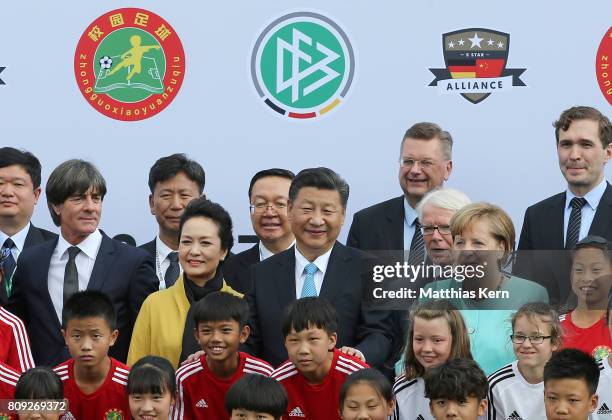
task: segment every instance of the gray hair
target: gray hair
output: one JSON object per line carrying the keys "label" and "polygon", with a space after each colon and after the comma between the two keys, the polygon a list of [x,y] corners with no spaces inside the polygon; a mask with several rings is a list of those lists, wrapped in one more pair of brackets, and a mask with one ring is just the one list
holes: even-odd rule
{"label": "gray hair", "polygon": [[405,141],[409,138],[427,141],[435,139],[439,139],[442,149],[443,158],[447,160],[452,160],[452,152],[453,140],[451,134],[447,131],[443,130],[438,124],[430,122],[419,122],[410,127],[405,133],[400,146],[400,159]]}
{"label": "gray hair", "polygon": [[60,226],[61,219],[54,211],[53,206],[57,206],[63,203],[70,197],[84,194],[91,188],[103,199],[107,191],[105,181],[103,177],[96,167],[92,163],[79,159],[72,159],[62,163],[56,168],[52,172],[46,185],[46,194],[48,207],[53,221],[56,226]]}
{"label": "gray hair", "polygon": [[448,188],[438,189],[429,192],[421,199],[416,208],[419,220],[422,220],[423,216],[423,208],[427,205],[455,212],[459,210],[466,205],[470,204],[471,201],[467,195],[460,191]]}

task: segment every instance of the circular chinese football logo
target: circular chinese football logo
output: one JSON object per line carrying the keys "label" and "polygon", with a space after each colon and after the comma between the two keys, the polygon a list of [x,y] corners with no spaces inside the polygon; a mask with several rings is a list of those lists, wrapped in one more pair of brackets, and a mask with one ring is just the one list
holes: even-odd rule
{"label": "circular chinese football logo", "polygon": [[108,117],[124,121],[138,121],[154,116],[167,107],[177,95],[183,81],[185,70],[185,57],[181,41],[172,26],[161,17],[147,10],[135,8],[123,8],[109,12],[98,18],[88,26],[79,41],[75,55],[74,67],[78,86],[85,99],[97,110]]}
{"label": "circular chinese football logo", "polygon": [[610,27],[605,34],[601,42],[597,53],[596,64],[596,73],[599,86],[604,96],[612,106],[612,66],[611,68],[612,60],[612,27]]}
{"label": "circular chinese football logo", "polygon": [[254,46],[251,58],[251,76],[256,89],[262,100],[273,110],[284,116],[301,119],[321,116],[335,108],[345,97],[351,86],[355,70],[355,60],[353,48],[346,34],[339,25],[323,15],[311,12],[298,12],[285,15],[270,23],[259,36]]}

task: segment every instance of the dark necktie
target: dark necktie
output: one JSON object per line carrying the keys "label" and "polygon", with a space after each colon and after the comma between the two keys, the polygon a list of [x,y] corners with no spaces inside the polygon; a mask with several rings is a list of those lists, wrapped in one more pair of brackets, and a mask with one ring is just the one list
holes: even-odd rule
{"label": "dark necktie", "polygon": [[4,243],[2,247],[2,253],[7,252],[7,256],[4,260],[2,264],[4,279],[3,281],[7,296],[10,297],[12,288],[12,276],[14,272],[16,265],[15,260],[11,251],[15,244],[11,238],[7,238]]}
{"label": "dark necktie", "polygon": [[425,253],[425,246],[421,230],[421,226],[417,218],[415,222],[415,229],[414,233],[410,247],[408,261],[410,265],[418,265],[424,261]]}
{"label": "dark necktie", "polygon": [[581,212],[582,208],[587,202],[585,198],[574,197],[570,202],[572,208],[569,219],[565,244],[565,248],[569,250],[573,249],[578,241],[581,224]]}
{"label": "dark necktie", "polygon": [[63,300],[64,304],[74,293],[78,292],[78,273],[76,263],[76,257],[80,250],[77,246],[72,246],[68,248],[69,258],[65,268],[64,281],[63,296]]}
{"label": "dark necktie", "polygon": [[178,252],[170,252],[167,257],[170,262],[170,264],[166,271],[164,275],[164,279],[166,287],[167,288],[171,286],[175,283],[178,278],[180,273],[180,269],[178,261]]}

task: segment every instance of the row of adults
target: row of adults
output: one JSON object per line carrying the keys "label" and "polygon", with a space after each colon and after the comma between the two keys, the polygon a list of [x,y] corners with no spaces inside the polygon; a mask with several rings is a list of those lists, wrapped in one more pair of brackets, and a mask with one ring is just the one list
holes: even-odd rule
{"label": "row of adults", "polygon": [[[97,228],[107,184],[93,164],[80,160],[65,161],[52,172],[46,186],[47,205],[54,223],[59,227],[60,235],[33,226],[30,220],[41,191],[40,163],[32,154],[9,147],[0,148],[0,242],[11,256],[4,261],[0,300],[26,322],[36,364],[55,365],[69,357],[61,333],[61,314],[64,300],[77,290],[94,289],[105,291],[116,305],[120,335],[110,354],[120,360],[135,360],[145,354],[160,354],[176,364],[196,348],[188,313],[192,303],[219,289],[247,297],[251,310],[251,336],[245,345],[249,351],[275,365],[286,359],[280,328],[281,311],[295,298],[316,295],[324,296],[336,307],[339,318],[339,345],[376,366],[384,365],[402,342],[404,313],[364,309],[361,296],[360,250],[406,250],[412,263],[427,261],[442,265],[449,257],[455,233],[450,230],[450,217],[469,202],[463,193],[441,188],[452,173],[452,136],[434,123],[417,123],[407,130],[401,142],[398,179],[403,195],[361,210],[354,215],[346,246],[336,241],[344,222],[349,186],[336,172],[325,168],[304,169],[296,177],[289,170],[273,169],[255,174],[248,189],[252,224],[260,242],[247,251],[231,256],[233,242],[231,218],[221,206],[202,198],[206,180],[202,166],[181,154],[160,158],[149,172],[149,205],[160,229],[154,240],[137,248],[111,239]],[[564,111],[554,125],[560,169],[567,182],[567,190],[527,208],[518,250],[564,250],[590,234],[612,240],[612,187],[605,181],[605,166],[612,155],[612,127],[608,118],[592,107],[574,107]],[[509,253],[515,249],[514,226],[503,210],[487,204],[478,204],[472,209],[475,215],[459,234],[464,237],[489,236],[488,248]],[[565,302],[569,294],[569,263],[540,258],[517,263],[517,274],[543,283],[552,302]],[[474,225],[485,216],[486,223],[479,231]]]}

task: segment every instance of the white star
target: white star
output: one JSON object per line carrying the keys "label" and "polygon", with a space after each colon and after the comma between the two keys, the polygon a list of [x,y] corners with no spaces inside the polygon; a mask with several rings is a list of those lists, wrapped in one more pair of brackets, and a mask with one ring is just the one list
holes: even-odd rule
{"label": "white star", "polygon": [[497,44],[498,48],[503,48],[504,45],[501,41]]}
{"label": "white star", "polygon": [[494,44],[494,41],[490,38],[487,42],[488,45],[491,46]]}
{"label": "white star", "polygon": [[454,44],[455,46],[454,42],[451,41],[448,45],[449,48],[454,48]]}
{"label": "white star", "polygon": [[483,41],[483,38],[479,38],[477,33],[476,32],[473,38],[468,38],[469,41],[470,39],[471,44],[470,48],[473,48],[477,46],[478,48],[482,48],[481,47],[480,43]]}
{"label": "white star", "polygon": [[461,38],[458,42],[459,45],[462,46],[464,45],[465,41]]}

